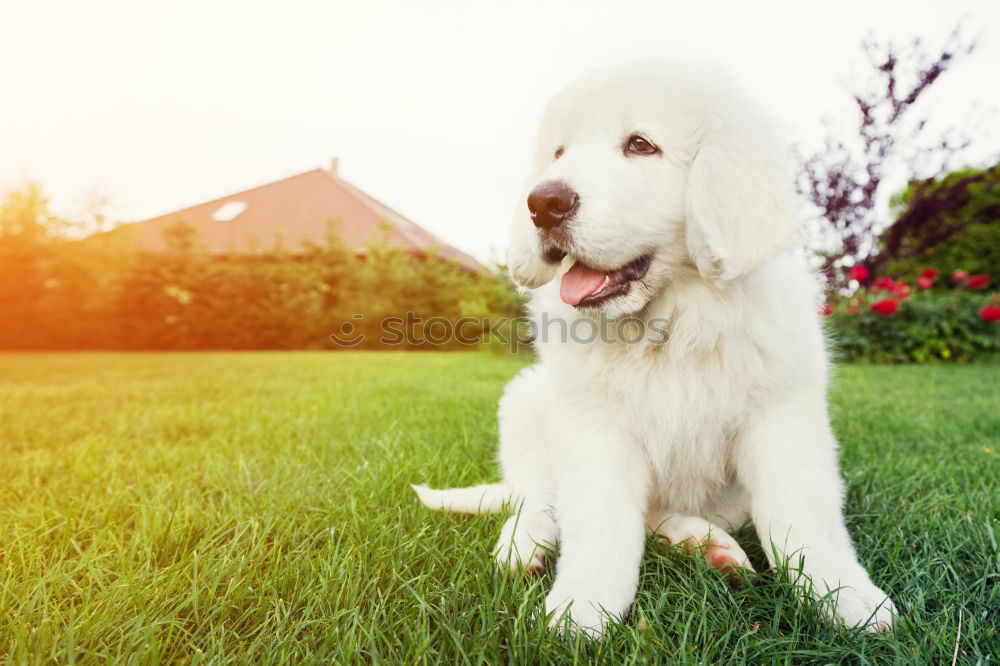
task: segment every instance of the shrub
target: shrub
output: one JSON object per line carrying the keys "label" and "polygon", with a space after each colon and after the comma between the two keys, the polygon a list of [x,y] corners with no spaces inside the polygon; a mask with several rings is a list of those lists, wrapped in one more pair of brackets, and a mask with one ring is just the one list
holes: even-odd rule
{"label": "shrub", "polygon": [[[362,257],[350,252],[332,235],[327,244],[293,254],[277,249],[264,253],[221,257],[208,255],[182,242],[166,253],[142,253],[77,242],[15,243],[0,242],[0,349],[337,349],[330,336],[347,326],[365,338],[355,348],[383,348],[381,318],[387,316],[439,317],[450,324],[463,317],[516,317],[521,313],[522,301],[502,272],[475,273],[437,257],[415,256],[402,250],[380,246],[370,248]],[[419,328],[393,348],[425,348]],[[450,340],[428,348],[461,348],[469,346]],[[465,329],[477,337],[483,330]]]}
{"label": "shrub", "polygon": [[989,283],[987,276],[970,276],[962,270],[952,277],[953,288],[933,289],[940,273],[936,268],[923,268],[917,280],[919,288],[914,292],[908,282],[885,276],[872,280],[848,297],[826,307],[836,350],[842,360],[863,360],[880,363],[966,362],[995,355],[1000,349],[1000,294],[990,295],[982,291]]}

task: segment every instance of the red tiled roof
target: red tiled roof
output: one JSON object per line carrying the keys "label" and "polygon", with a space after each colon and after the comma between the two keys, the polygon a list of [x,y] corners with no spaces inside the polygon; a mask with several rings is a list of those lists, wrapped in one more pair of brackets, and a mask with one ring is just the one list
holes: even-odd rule
{"label": "red tiled roof", "polygon": [[[194,228],[193,242],[214,254],[231,254],[271,248],[278,242],[289,251],[301,249],[306,241],[322,245],[331,231],[339,234],[347,247],[359,253],[378,242],[417,253],[434,253],[477,272],[485,269],[476,259],[442,241],[410,220],[339,177],[336,173],[322,169],[315,169],[303,173],[143,221],[121,226],[110,233],[130,240],[143,249],[161,251],[168,249],[163,230],[179,220]],[[246,205],[244,210],[227,222],[212,217],[224,206],[236,202]],[[239,211],[239,205],[229,207]]]}

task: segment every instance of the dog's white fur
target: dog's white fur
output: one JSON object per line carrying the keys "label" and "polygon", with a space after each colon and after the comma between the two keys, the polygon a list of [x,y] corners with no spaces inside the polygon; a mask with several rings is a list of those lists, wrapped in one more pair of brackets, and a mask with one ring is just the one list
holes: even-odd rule
{"label": "dog's white fur", "polygon": [[[498,510],[509,500],[520,510],[505,523],[496,551],[499,565],[536,570],[545,565],[540,544],[560,543],[561,556],[546,608],[556,622],[567,610],[575,624],[592,634],[601,632],[608,618],[623,618],[636,594],[645,530],[658,532],[674,543],[713,543],[738,565],[749,566],[743,551],[727,532],[751,518],[772,564],[788,559],[796,581],[817,597],[826,597],[834,621],[871,630],[890,629],[895,611],[886,594],[873,584],[857,559],[841,513],[843,490],[826,406],[827,358],[818,308],[821,296],[818,280],[792,249],[795,232],[790,194],[778,142],[766,121],[726,78],[711,70],[648,62],[600,71],[568,86],[550,104],[539,136],[536,167],[528,186],[559,179],[579,193],[580,208],[568,223],[573,250],[560,265],[542,260],[540,235],[522,202],[513,221],[509,265],[516,282],[535,290],[531,303],[533,315],[560,319],[538,335],[539,364],[522,371],[507,387],[499,409],[502,482],[451,491],[414,487],[427,506],[473,512]],[[557,278],[577,260],[610,271],[650,252],[653,258],[649,272],[626,293],[591,310],[562,303]],[[621,340],[622,329],[609,325],[602,341],[565,340],[567,323],[579,333],[603,316],[614,324],[627,315],[640,330],[658,320],[665,334],[629,344]],[[638,132],[661,148],[661,155],[629,155],[621,146]]]}

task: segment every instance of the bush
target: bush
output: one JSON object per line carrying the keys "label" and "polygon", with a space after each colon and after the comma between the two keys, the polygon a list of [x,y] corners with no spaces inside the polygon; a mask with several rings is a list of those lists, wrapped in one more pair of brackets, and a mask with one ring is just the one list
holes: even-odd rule
{"label": "bush", "polygon": [[[166,253],[135,252],[83,242],[52,241],[27,244],[0,239],[0,349],[337,349],[330,335],[349,328],[355,348],[468,348],[453,338],[436,345],[426,345],[419,327],[390,346],[383,340],[382,317],[411,314],[412,319],[436,317],[450,325],[463,317],[517,317],[523,304],[503,272],[476,273],[434,256],[418,256],[390,247],[371,247],[362,257],[349,252],[332,235],[328,243],[294,254],[277,249],[264,253],[220,257],[207,255],[182,242]],[[484,331],[467,326],[465,332],[478,339]]]}
{"label": "bush", "polygon": [[[961,271],[941,281],[935,269],[925,269],[917,280],[921,286],[915,289],[907,282],[886,277],[871,280],[849,297],[829,306],[827,310],[835,347],[841,360],[863,360],[880,363],[966,362],[989,357],[1000,351],[1000,325],[997,321],[1000,304],[1000,294],[983,293],[988,284],[987,276],[969,276]],[[933,288],[938,284],[954,284],[953,288]]]}

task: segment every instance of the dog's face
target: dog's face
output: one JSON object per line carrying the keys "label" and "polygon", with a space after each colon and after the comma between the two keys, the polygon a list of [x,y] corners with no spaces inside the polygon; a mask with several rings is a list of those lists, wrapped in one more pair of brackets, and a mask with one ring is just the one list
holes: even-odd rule
{"label": "dog's face", "polygon": [[534,172],[514,219],[509,264],[513,278],[524,287],[538,287],[561,275],[560,298],[571,306],[613,318],[638,312],[671,281],[687,273],[718,283],[739,277],[789,243],[792,230],[787,190],[760,119],[713,73],[652,62],[604,70],[569,85],[549,104],[540,130]]}

